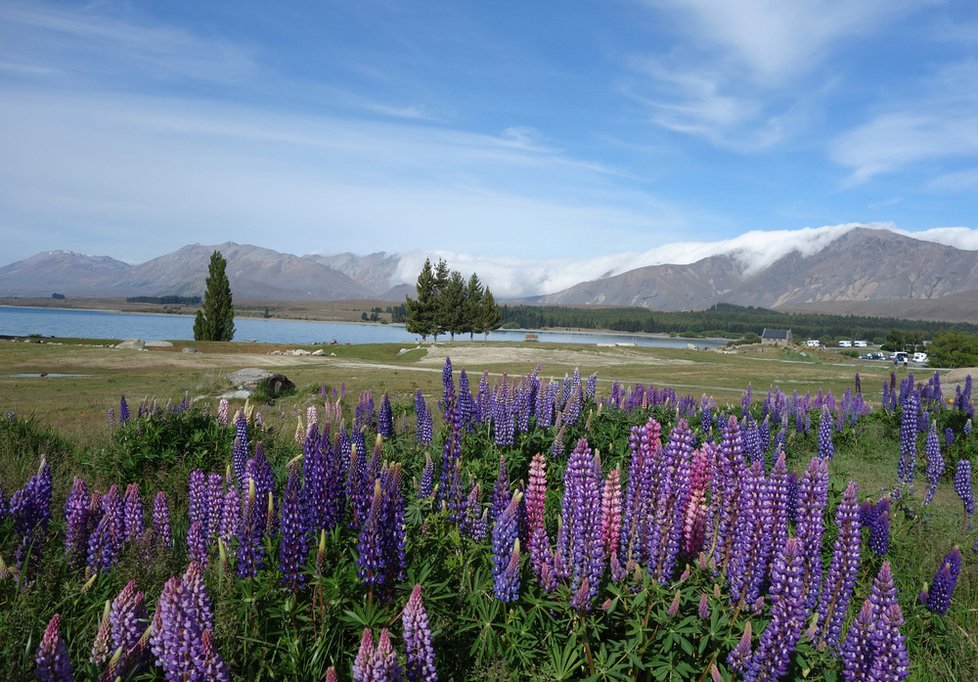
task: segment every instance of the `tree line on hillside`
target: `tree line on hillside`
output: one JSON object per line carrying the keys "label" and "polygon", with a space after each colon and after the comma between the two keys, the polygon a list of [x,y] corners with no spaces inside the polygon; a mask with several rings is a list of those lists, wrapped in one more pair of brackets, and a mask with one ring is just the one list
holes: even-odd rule
{"label": "tree line on hillside", "polygon": [[406,297],[404,322],[407,331],[420,335],[424,341],[431,335],[436,341],[440,334],[448,333],[453,340],[456,334],[468,333],[471,337],[476,333],[487,335],[491,331],[500,327],[502,321],[500,308],[495,302],[489,287],[482,284],[474,272],[466,282],[459,271],[450,271],[446,262],[441,258],[433,268],[430,259],[426,259],[416,283],[417,298]]}
{"label": "tree line on hillside", "polygon": [[599,329],[628,332],[667,333],[694,336],[712,336],[738,338],[750,334],[759,334],[764,328],[791,329],[795,339],[863,339],[883,343],[894,329],[905,335],[919,333],[928,338],[945,329],[978,334],[978,325],[969,324],[814,313],[785,313],[763,308],[720,303],[701,311],[653,311],[643,308],[609,307],[605,308],[521,305],[503,305],[501,310],[503,326],[533,329],[556,327]]}

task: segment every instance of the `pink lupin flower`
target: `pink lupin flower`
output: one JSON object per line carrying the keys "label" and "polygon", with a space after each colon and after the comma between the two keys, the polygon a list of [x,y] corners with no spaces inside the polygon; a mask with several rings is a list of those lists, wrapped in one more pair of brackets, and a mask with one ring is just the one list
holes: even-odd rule
{"label": "pink lupin flower", "polygon": [[601,511],[601,531],[605,554],[609,556],[617,552],[621,527],[621,499],[620,476],[617,468],[608,473],[602,494]]}

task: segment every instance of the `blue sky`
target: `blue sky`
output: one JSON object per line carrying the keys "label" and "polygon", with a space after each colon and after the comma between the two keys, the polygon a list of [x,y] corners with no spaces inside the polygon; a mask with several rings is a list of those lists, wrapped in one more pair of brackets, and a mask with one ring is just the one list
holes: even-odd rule
{"label": "blue sky", "polygon": [[0,212],[5,264],[47,249],[68,249],[139,262],[191,243],[248,242],[292,253],[402,251],[451,253],[460,262],[608,262],[617,254],[660,254],[666,245],[693,243],[683,254],[710,251],[701,245],[752,233],[751,242],[803,243],[813,233],[800,228],[877,223],[918,234],[923,236],[978,250],[978,3],[931,0],[644,0],[557,3],[381,1],[256,3],[156,2],[27,3],[7,0],[0,5]]}

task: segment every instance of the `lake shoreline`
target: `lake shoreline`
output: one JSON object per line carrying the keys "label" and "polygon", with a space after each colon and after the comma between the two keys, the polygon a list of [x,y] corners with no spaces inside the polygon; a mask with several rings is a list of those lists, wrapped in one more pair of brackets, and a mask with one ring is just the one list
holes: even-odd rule
{"label": "lake shoreline", "polygon": [[[272,302],[257,302],[247,301],[235,304],[235,318],[251,320],[280,320],[292,322],[321,322],[355,324],[396,328],[404,328],[404,323],[384,322],[365,322],[358,315],[389,302],[362,300],[308,303],[296,302],[274,302],[275,312],[267,317],[263,314],[256,314],[257,309],[272,306]],[[149,307],[144,303],[129,303],[119,298],[91,298],[63,299],[0,297],[0,308],[29,308],[49,310],[82,310],[114,314],[161,315],[180,317],[194,317],[197,307],[172,304],[161,304],[159,309]],[[657,332],[629,332],[606,329],[593,329],[574,327],[547,327],[534,329],[522,328],[511,328],[500,331],[525,334],[544,333],[654,339],[685,341],[694,344],[700,342],[712,345],[723,345],[733,337],[694,337]],[[460,335],[459,340],[468,340],[467,335]]]}

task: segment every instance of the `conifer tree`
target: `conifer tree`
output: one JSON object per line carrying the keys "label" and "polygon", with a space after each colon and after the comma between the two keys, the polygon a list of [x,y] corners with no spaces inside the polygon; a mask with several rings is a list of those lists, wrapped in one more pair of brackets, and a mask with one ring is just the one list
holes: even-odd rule
{"label": "conifer tree", "polygon": [[193,328],[195,340],[232,341],[235,331],[231,289],[226,272],[227,261],[220,252],[215,250],[211,256],[202,307],[196,314]]}
{"label": "conifer tree", "polygon": [[488,286],[486,286],[479,308],[478,329],[486,338],[489,332],[499,328],[501,325],[501,309],[495,302],[492,294]]}
{"label": "conifer tree", "polygon": [[463,278],[459,271],[452,271],[446,285],[439,298],[439,327],[442,331],[449,332],[453,341],[456,333],[461,333],[465,325],[466,309],[465,302],[466,286]]}
{"label": "conifer tree", "polygon": [[450,274],[447,263],[444,259],[439,259],[434,269],[434,316],[432,333],[435,341],[437,342],[438,335],[447,330],[444,324],[446,322],[443,303],[445,291],[449,284]]}
{"label": "conifer tree", "polygon": [[431,264],[430,259],[426,259],[416,283],[417,299],[406,297],[405,306],[405,327],[407,331],[421,336],[423,341],[436,330],[435,321],[436,308],[435,277]]}
{"label": "conifer tree", "polygon": [[470,334],[470,339],[472,338],[477,327],[480,314],[480,308],[484,292],[483,286],[476,273],[473,273],[469,278],[465,294],[465,313],[463,326],[461,332]]}

